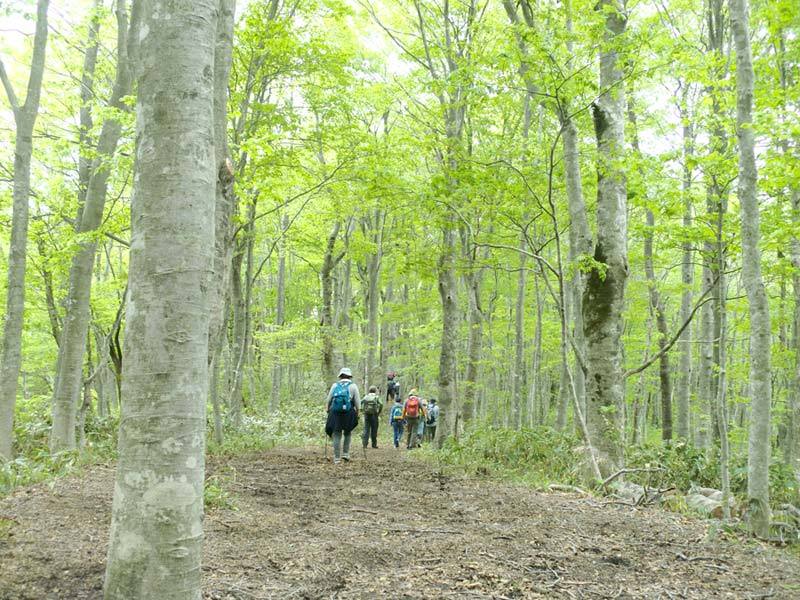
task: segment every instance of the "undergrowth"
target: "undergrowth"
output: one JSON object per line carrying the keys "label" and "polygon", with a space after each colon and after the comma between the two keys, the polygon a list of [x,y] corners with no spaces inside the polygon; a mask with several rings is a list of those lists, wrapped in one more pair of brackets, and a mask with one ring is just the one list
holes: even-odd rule
{"label": "undergrowth", "polygon": [[[549,427],[515,430],[510,430],[476,422],[457,439],[450,439],[435,457],[442,463],[471,475],[487,476],[503,480],[524,482],[539,488],[552,483],[583,486],[579,463],[581,440],[570,434],[558,432]],[[632,469],[648,469],[647,473],[632,473],[626,477],[630,481],[655,488],[675,488],[686,493],[692,484],[719,489],[719,452],[710,452],[682,443],[676,443],[670,446],[655,444],[627,448],[626,467]],[[800,487],[793,471],[778,459],[773,459],[770,469],[770,499],[775,506],[785,503],[797,505],[800,501]],[[734,454],[731,458],[730,470],[731,492],[742,499],[747,491],[747,454]]]}

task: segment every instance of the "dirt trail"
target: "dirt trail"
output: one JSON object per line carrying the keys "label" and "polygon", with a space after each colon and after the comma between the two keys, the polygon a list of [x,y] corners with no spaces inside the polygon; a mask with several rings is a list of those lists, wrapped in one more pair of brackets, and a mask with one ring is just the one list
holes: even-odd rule
{"label": "dirt trail", "polygon": [[[633,598],[800,598],[800,560],[766,546],[706,540],[708,525],[655,509],[632,508],[567,494],[542,494],[522,487],[443,476],[405,452],[383,449],[370,451],[365,461],[359,448],[352,462],[335,466],[324,461],[321,448],[283,450],[211,463],[209,470],[229,493],[238,510],[211,509],[206,516],[205,599],[248,600],[267,598]],[[0,600],[100,598],[113,477],[112,468],[96,467],[83,477],[22,489],[0,502]]]}

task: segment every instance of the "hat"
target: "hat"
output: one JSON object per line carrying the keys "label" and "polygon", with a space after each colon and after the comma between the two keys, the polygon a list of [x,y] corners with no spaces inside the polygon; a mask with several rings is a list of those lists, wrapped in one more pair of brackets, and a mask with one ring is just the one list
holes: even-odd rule
{"label": "hat", "polygon": [[416,388],[412,388],[409,393],[409,396],[413,396],[417,395],[417,390]]}
{"label": "hat", "polygon": [[431,403],[435,404],[437,402],[436,398],[432,398],[428,401]]}
{"label": "hat", "polygon": [[352,378],[352,373],[350,369],[345,367],[343,367],[339,372],[338,376],[341,378],[342,377]]}

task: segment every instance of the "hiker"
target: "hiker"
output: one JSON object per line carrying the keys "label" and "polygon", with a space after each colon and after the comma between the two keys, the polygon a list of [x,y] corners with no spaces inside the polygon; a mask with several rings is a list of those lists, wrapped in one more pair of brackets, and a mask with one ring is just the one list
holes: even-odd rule
{"label": "hiker", "polygon": [[403,407],[403,417],[406,423],[408,431],[407,438],[407,449],[411,449],[417,447],[417,433],[419,418],[423,416],[422,411],[421,400],[417,395],[417,391],[414,387],[410,392]]}
{"label": "hiker", "polygon": [[377,448],[377,439],[379,416],[382,410],[383,406],[378,394],[377,387],[371,386],[367,395],[362,399],[361,404],[362,411],[364,415],[364,426],[362,438],[363,449],[367,447],[369,437],[371,437],[372,448]]}
{"label": "hiker", "polygon": [[435,398],[430,398],[429,404],[428,415],[426,425],[426,433],[430,442],[434,442],[438,422],[439,412],[439,408]]}
{"label": "hiker", "polygon": [[396,381],[396,372],[391,371],[387,373],[387,403],[400,399],[400,386],[398,381]]}
{"label": "hiker", "polygon": [[[349,453],[352,431],[358,424],[358,414],[360,407],[360,397],[358,387],[352,380],[352,371],[344,366],[339,373],[339,379],[331,387],[326,399],[326,408],[328,412],[328,417],[326,425],[326,433],[333,438],[333,464],[338,464],[340,460],[349,461],[350,457]],[[344,441],[342,446],[342,436]]]}
{"label": "hiker", "polygon": [[426,426],[428,411],[428,400],[420,398],[421,412],[417,427],[417,440],[416,447],[421,447],[424,438]]}
{"label": "hiker", "polygon": [[402,438],[404,426],[403,413],[403,404],[399,396],[394,399],[394,403],[389,414],[389,424],[393,427],[394,439],[394,447],[399,449],[399,445]]}

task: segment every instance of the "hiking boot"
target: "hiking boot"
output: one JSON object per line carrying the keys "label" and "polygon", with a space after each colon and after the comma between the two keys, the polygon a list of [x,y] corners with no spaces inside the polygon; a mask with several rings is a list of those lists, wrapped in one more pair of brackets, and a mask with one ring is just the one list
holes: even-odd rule
{"label": "hiking boot", "polygon": [[343,455],[342,458],[345,462],[349,462],[350,460],[350,459],[349,455]]}
{"label": "hiking boot", "polygon": [[374,449],[376,449],[379,447],[376,445],[372,445],[373,450]]}
{"label": "hiking boot", "polygon": [[333,459],[333,464],[339,464],[341,462],[340,459],[336,458]]}

